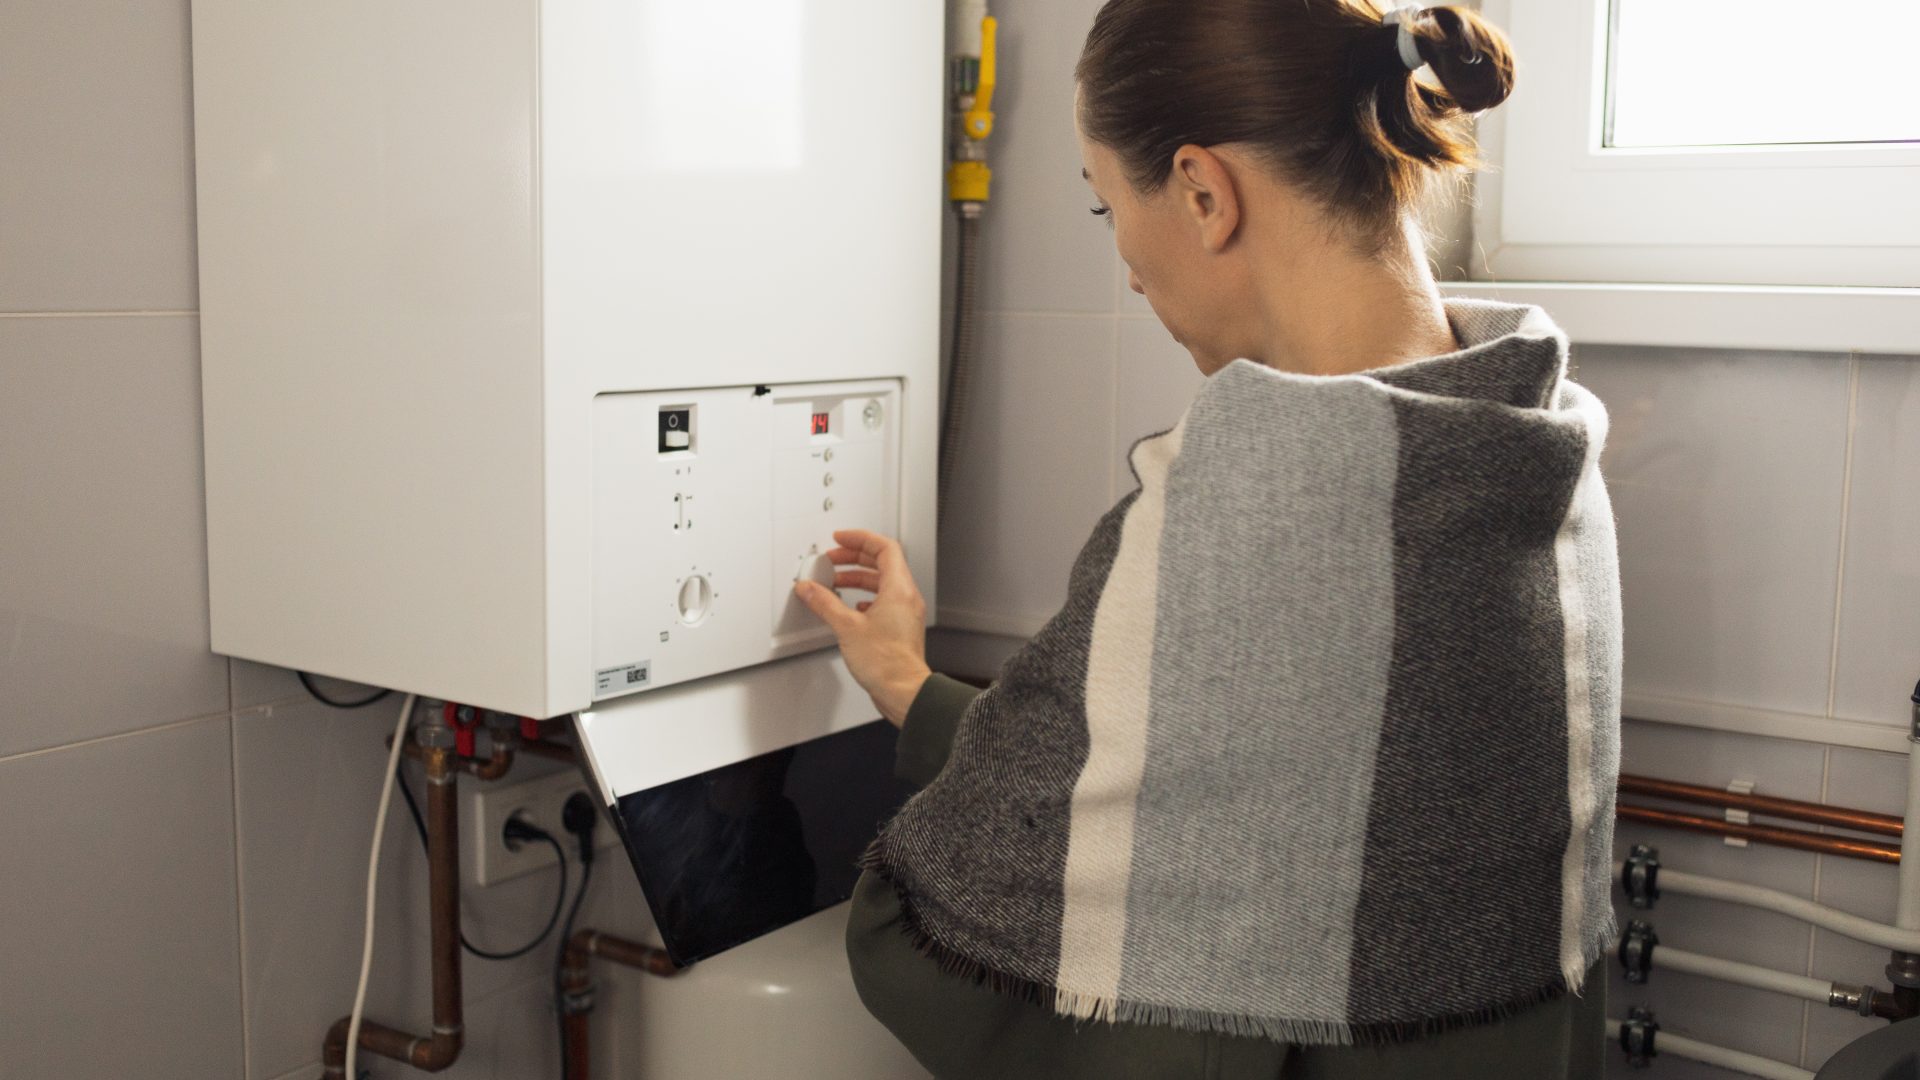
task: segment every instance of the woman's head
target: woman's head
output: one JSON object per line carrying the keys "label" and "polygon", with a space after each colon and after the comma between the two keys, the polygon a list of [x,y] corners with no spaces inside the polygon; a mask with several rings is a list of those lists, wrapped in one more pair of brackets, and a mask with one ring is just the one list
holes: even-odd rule
{"label": "woman's head", "polygon": [[1411,13],[1406,22],[1425,67],[1417,78],[1401,57],[1398,26],[1381,22],[1386,9],[1375,0],[1109,0],[1097,16],[1077,69],[1077,116],[1088,173],[1113,223],[1136,290],[1144,292],[1178,338],[1195,347],[1181,331],[1213,322],[1211,307],[1235,302],[1246,260],[1210,258],[1231,248],[1251,214],[1264,214],[1263,234],[1289,244],[1312,237],[1366,259],[1390,249],[1438,175],[1477,165],[1467,119],[1505,100],[1513,85],[1513,61],[1505,37],[1470,9],[1440,6]]}

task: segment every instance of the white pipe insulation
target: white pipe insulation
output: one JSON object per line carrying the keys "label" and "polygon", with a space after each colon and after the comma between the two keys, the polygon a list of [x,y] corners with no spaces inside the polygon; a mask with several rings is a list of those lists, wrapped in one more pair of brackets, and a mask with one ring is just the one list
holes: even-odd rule
{"label": "white pipe insulation", "polygon": [[1654,971],[1668,969],[1809,1000],[1824,1005],[1832,1002],[1833,983],[1811,977],[1787,973],[1744,963],[1708,956],[1660,945],[1654,949]]}
{"label": "white pipe insulation", "polygon": [[979,57],[983,50],[982,33],[982,22],[988,14],[987,0],[954,0],[951,10],[949,33],[949,55]]}
{"label": "white pipe insulation", "polygon": [[[1656,1054],[1668,1054],[1726,1068],[1771,1080],[1814,1080],[1814,1072],[1771,1059],[1702,1042],[1661,1030],[1656,1037],[1654,1045]],[[1608,1024],[1617,1037],[1623,1021],[1610,1018]]]}
{"label": "white pipe insulation", "polygon": [[1889,926],[1773,889],[1682,872],[1663,867],[1659,870],[1658,881],[1660,891],[1723,901],[1773,911],[1823,928],[1853,939],[1894,951],[1920,953],[1920,930]]}

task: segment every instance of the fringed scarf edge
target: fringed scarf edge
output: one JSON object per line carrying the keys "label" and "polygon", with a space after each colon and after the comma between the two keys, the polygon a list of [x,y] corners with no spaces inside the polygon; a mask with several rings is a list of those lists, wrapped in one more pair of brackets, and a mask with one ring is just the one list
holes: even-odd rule
{"label": "fringed scarf edge", "polygon": [[[1045,982],[1007,972],[969,956],[938,940],[919,918],[914,897],[891,870],[877,837],[860,859],[860,867],[876,874],[893,889],[900,913],[898,923],[915,951],[934,962],[942,974],[967,980],[1004,996],[1045,1008],[1059,1016],[1099,1022],[1121,1022],[1303,1045],[1392,1046],[1511,1019],[1536,1007],[1581,991],[1561,975],[1515,999],[1481,1008],[1416,1020],[1348,1022],[1217,1012],[1075,993]],[[1585,970],[1609,950],[1611,942],[1603,937],[1584,945]]]}

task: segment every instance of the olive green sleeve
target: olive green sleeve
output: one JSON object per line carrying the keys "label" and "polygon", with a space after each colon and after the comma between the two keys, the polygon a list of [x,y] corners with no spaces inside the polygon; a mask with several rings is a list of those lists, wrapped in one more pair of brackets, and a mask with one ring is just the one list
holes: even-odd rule
{"label": "olive green sleeve", "polygon": [[936,672],[924,682],[911,705],[898,739],[895,772],[902,780],[921,786],[930,783],[947,761],[960,717],[982,690]]}

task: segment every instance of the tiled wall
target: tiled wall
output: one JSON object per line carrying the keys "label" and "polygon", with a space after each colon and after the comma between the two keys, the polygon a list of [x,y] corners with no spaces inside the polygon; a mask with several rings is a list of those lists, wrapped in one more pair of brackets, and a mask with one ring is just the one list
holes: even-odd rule
{"label": "tiled wall", "polygon": [[[1920,663],[1920,358],[1575,346],[1576,375],[1609,404],[1614,432],[1603,465],[1619,516],[1625,596],[1627,690],[1648,702],[1709,702],[1807,718],[1838,717],[1900,728]],[[996,192],[985,231],[986,316],[963,467],[942,538],[941,628],[931,641],[940,666],[986,675],[1063,600],[1068,565],[1096,518],[1134,484],[1123,457],[1133,439],[1172,424],[1202,379],[1124,282],[1106,228],[1090,215],[1071,125],[1070,66],[1100,0],[1000,0],[1003,77],[994,149]],[[1625,769],[1719,786],[1744,778],[1766,793],[1898,813],[1904,808],[1904,755],[1642,722],[1626,725]],[[1614,976],[1612,1010],[1645,1000],[1677,1032],[1813,1067],[1874,1022],[1769,994],[1660,972],[1652,986],[1629,993]],[[1676,946],[1844,982],[1883,981],[1884,953],[1778,917],[1690,898],[1668,898],[1652,916],[1663,940]],[[1891,918],[1894,874],[1885,867],[1635,827],[1622,828],[1621,839],[1657,842],[1671,866],[1770,885],[1875,918]],[[1442,277],[1459,257],[1459,212],[1434,213]],[[1646,1077],[1730,1076],[1666,1056]]]}

